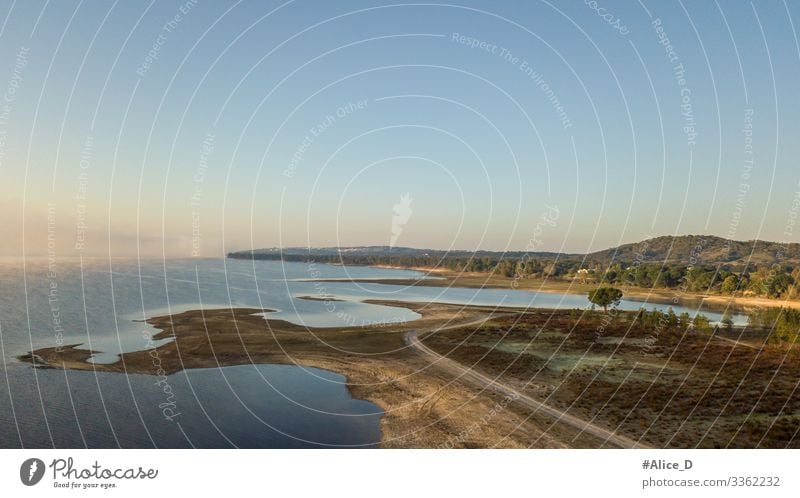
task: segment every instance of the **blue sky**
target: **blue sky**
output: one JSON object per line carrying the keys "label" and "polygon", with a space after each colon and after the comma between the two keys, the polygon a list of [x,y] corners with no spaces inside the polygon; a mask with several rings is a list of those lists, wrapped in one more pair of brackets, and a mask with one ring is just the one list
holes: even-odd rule
{"label": "blue sky", "polygon": [[589,251],[663,234],[711,234],[738,239],[798,240],[786,228],[800,184],[798,140],[800,51],[793,25],[800,24],[798,2],[613,2],[468,2],[409,4],[377,1],[183,2],[88,1],[0,2],[0,92],[15,87],[0,124],[2,220],[8,234],[0,245],[2,257],[47,254],[48,212],[57,255],[213,256],[253,246],[386,245],[392,236],[394,207],[407,192],[412,213],[401,225],[397,245],[434,248]]}

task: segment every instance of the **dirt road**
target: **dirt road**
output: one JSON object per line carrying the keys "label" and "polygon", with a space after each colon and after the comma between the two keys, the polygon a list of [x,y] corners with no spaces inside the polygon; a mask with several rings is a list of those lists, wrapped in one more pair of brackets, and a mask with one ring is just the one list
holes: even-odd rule
{"label": "dirt road", "polygon": [[[498,381],[447,358],[437,353],[426,346],[419,340],[418,331],[412,330],[405,334],[405,342],[420,353],[428,358],[439,368],[446,370],[455,377],[470,384],[495,391],[516,398],[516,402],[520,403],[534,411],[542,412],[556,419],[558,423],[563,423],[581,431],[595,436],[621,448],[649,448],[649,446],[569,414],[528,396]],[[463,323],[445,327],[441,330],[480,324],[488,319],[482,319],[467,324]]]}

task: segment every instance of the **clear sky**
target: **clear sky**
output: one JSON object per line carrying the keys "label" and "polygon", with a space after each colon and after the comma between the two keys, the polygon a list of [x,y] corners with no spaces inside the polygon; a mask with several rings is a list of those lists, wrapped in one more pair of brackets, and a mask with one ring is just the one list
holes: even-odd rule
{"label": "clear sky", "polygon": [[590,251],[664,234],[712,234],[731,238],[798,241],[800,230],[788,230],[800,191],[800,101],[797,90],[800,79],[800,4],[796,1],[468,1],[408,4],[386,1],[20,1],[0,0],[0,222],[3,228],[0,256],[131,256],[220,256],[224,251],[273,246],[384,245],[461,249]]}

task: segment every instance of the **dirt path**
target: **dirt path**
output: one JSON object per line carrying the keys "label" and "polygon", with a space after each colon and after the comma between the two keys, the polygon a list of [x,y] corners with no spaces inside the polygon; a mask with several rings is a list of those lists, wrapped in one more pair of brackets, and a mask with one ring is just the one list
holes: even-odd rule
{"label": "dirt path", "polygon": [[[457,378],[485,389],[489,389],[514,397],[517,401],[532,410],[542,412],[569,426],[597,437],[622,448],[650,448],[645,444],[634,440],[593,424],[528,396],[500,382],[441,355],[424,345],[419,339],[417,330],[411,330],[404,335],[405,343],[430,359],[431,363],[453,375]],[[445,330],[474,325],[478,325],[499,315],[495,315],[471,322],[456,324],[444,327],[437,330]]]}
{"label": "dirt path", "polygon": [[754,350],[761,351],[763,348],[738,340],[721,336],[715,334],[713,337],[719,340],[729,343],[733,344],[736,346],[746,347]]}

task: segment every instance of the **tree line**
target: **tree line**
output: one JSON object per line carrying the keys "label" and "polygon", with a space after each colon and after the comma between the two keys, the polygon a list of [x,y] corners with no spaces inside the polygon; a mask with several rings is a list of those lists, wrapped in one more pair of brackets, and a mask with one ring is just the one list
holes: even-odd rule
{"label": "tree line", "polygon": [[735,270],[715,267],[642,264],[634,267],[615,264],[603,272],[593,270],[587,271],[582,278],[600,283],[651,288],[682,288],[689,291],[718,293],[728,295],[750,295],[773,298],[800,298],[800,267],[794,268],[787,266],[759,266],[752,269]]}
{"label": "tree line", "polygon": [[521,279],[545,278],[591,284],[603,284],[630,287],[653,288],[680,288],[687,291],[742,296],[754,296],[774,298],[800,298],[800,268],[787,265],[757,265],[737,269],[728,267],[708,265],[688,265],[648,263],[615,263],[608,265],[601,263],[566,258],[512,257],[501,257],[473,254],[454,256],[442,253],[399,255],[383,254],[356,255],[344,254],[316,255],[290,254],[236,253],[229,256],[241,258],[269,259],[301,262],[310,261],[324,263],[375,266],[420,267],[443,268],[456,272],[487,273]]}
{"label": "tree line", "polygon": [[790,342],[795,344],[800,336],[800,310],[780,307],[782,308],[762,308],[757,310],[751,311],[748,317],[748,321],[750,326],[772,331],[769,339]]}

